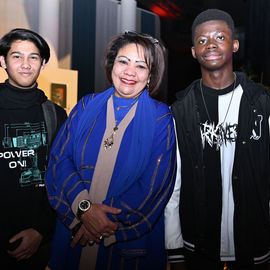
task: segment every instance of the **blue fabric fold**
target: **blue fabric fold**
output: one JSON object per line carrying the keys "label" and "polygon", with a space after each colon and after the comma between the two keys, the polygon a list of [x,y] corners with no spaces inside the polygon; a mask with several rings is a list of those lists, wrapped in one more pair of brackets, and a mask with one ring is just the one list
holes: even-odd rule
{"label": "blue fabric fold", "polygon": [[71,230],[69,229],[57,218],[56,225],[56,229],[54,234],[54,238],[52,242],[51,253],[54,256],[51,256],[48,266],[49,266],[51,270],[73,270],[78,269],[81,253],[82,248],[79,243],[73,248],[72,249],[70,245],[71,243]]}
{"label": "blue fabric fold", "polygon": [[[118,186],[117,183],[117,179],[111,186],[106,196],[115,196],[121,194],[131,186],[138,178],[142,174],[146,167],[151,154],[151,150],[155,129],[156,119],[154,114],[155,108],[154,102],[145,89],[138,99],[138,103],[134,119],[133,118],[134,123],[131,141],[130,155],[127,156],[127,159],[117,177],[120,179],[126,179],[126,185]],[[75,136],[74,149],[74,159],[78,166],[80,164],[76,158],[80,156],[79,149],[80,141],[89,130],[96,118],[101,113],[108,100],[115,90],[112,87],[104,92],[99,94],[92,100],[88,102],[78,124],[78,131]]]}
{"label": "blue fabric fold", "polygon": [[[136,112],[133,121],[133,127],[130,137],[130,149],[125,161],[119,173],[115,174],[116,179],[112,181],[106,197],[116,196],[122,194],[140,178],[149,163],[149,159],[151,158],[151,151],[155,130],[156,121],[155,108],[155,103],[146,90],[145,89],[139,97]],[[70,248],[71,238],[71,231],[63,225],[63,224],[58,218],[55,235],[52,248],[54,256],[51,260],[49,265],[52,270],[76,270],[80,259],[81,248],[79,244],[74,248]],[[97,94],[94,98],[87,103],[84,111],[80,116],[76,134],[72,134],[73,137],[74,135],[73,156],[76,167],[80,167],[81,147],[81,141],[86,135],[97,117],[102,113],[106,112],[106,105],[108,100],[115,91],[113,87],[102,93]],[[122,243],[124,248],[126,246],[137,248],[145,248],[145,238],[142,237],[138,239],[127,243]],[[125,181],[126,185],[119,185],[120,179]],[[98,124],[97,129],[103,129]],[[100,249],[104,249],[103,243],[100,247]],[[61,242],[61,250],[58,248]],[[103,137],[103,133],[99,135]]]}

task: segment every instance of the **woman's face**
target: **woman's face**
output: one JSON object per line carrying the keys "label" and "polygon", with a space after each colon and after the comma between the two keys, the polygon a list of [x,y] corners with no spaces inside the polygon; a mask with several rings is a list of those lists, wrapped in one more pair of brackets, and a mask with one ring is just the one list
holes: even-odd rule
{"label": "woman's face", "polygon": [[150,71],[144,58],[144,51],[142,46],[132,43],[123,47],[119,50],[114,62],[114,65],[112,71],[112,78],[113,84],[115,88],[115,96],[125,98],[135,98],[142,92],[146,85],[149,81],[149,75]]}

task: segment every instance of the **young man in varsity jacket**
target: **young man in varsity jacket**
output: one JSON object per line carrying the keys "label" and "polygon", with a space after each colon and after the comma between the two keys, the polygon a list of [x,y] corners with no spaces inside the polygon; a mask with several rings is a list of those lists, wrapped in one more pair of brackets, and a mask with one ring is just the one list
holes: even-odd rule
{"label": "young man in varsity jacket", "polygon": [[27,269],[44,270],[50,256],[50,244],[55,224],[55,216],[49,204],[44,183],[44,176],[48,160],[50,146],[55,135],[66,118],[66,111],[48,100],[43,91],[37,88],[37,79],[41,69],[43,69],[50,56],[50,48],[44,39],[36,33],[26,29],[14,29],[2,37],[0,41],[0,64],[7,72],[8,78],[5,82],[0,84],[0,169],[1,173],[0,182],[0,205],[2,216],[0,227],[0,269]]}
{"label": "young man in varsity jacket", "polygon": [[249,80],[245,74],[233,71],[233,55],[239,49],[239,43],[234,36],[234,22],[229,14],[221,10],[211,9],[199,14],[195,19],[192,26],[192,56],[200,63],[202,78],[195,81],[184,90],[177,93],[177,100],[172,106],[172,110],[175,120],[178,143],[178,174],[174,192],[166,209],[165,215],[166,229],[166,242],[172,269],[201,269],[214,270],[223,269],[225,262],[228,269],[267,269],[270,252],[270,223],[269,210],[270,188],[270,145],[269,132],[270,98],[269,91],[261,85]]}

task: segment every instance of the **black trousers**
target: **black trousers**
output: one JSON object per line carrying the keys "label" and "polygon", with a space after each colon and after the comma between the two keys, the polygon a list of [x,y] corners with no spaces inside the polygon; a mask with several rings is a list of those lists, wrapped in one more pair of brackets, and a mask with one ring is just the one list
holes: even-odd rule
{"label": "black trousers", "polygon": [[[186,251],[185,254],[186,265],[188,270],[200,270],[204,269],[211,270],[223,270],[225,262],[217,261],[215,261],[209,258],[206,258],[204,255],[193,252]],[[235,262],[226,262],[227,270],[267,270],[267,267],[268,263],[261,264],[257,265],[251,264],[253,265],[239,265],[239,263]]]}
{"label": "black trousers", "polygon": [[7,270],[44,270],[49,260],[50,254],[50,244],[45,244],[40,246],[38,250],[31,258],[24,260],[18,261],[9,255],[4,249],[0,249],[0,269]]}

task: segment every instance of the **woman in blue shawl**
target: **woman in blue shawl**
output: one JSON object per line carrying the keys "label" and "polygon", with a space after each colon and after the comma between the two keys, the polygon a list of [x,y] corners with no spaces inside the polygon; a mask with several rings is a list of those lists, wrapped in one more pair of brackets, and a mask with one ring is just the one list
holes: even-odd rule
{"label": "woman in blue shawl", "polygon": [[50,202],[58,216],[50,264],[51,270],[85,270],[117,270],[121,269],[160,270],[166,269],[166,259],[164,243],[164,209],[173,189],[175,177],[175,137],[172,116],[168,106],[152,98],[161,83],[164,70],[164,48],[160,42],[148,35],[130,32],[113,37],[107,48],[105,66],[108,79],[113,86],[103,93],[87,95],[78,102],[54,142],[46,177],[46,181]]}

